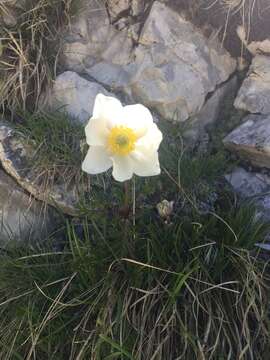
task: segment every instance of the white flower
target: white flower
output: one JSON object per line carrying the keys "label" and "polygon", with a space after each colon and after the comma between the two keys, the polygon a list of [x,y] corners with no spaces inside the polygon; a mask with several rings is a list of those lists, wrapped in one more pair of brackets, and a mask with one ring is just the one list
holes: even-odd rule
{"label": "white flower", "polygon": [[158,156],[158,149],[162,139],[162,134],[155,123],[149,110],[141,104],[122,106],[119,100],[99,94],[96,97],[92,117],[89,121],[85,129],[87,143],[90,147],[86,156],[82,164],[82,170],[90,174],[97,174],[106,171],[113,166],[113,177],[118,181],[125,181],[131,179],[134,174],[141,176],[151,176],[160,174],[160,168]]}

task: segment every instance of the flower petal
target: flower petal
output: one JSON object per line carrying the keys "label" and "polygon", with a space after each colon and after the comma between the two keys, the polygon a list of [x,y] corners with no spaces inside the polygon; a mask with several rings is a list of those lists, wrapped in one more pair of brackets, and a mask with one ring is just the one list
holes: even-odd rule
{"label": "flower petal", "polygon": [[85,128],[86,141],[88,145],[95,146],[105,146],[109,132],[109,130],[107,126],[107,122],[105,119],[101,118],[91,118]]}
{"label": "flower petal", "polygon": [[132,161],[132,165],[134,173],[139,176],[152,176],[159,175],[160,173],[160,166],[159,162],[158,153],[157,151],[150,153],[146,151],[143,153],[138,151],[134,151],[131,156]]}
{"label": "flower petal", "polygon": [[133,174],[132,162],[129,156],[114,156],[112,157],[113,165],[113,170],[112,174],[115,180],[122,182],[131,179]]}
{"label": "flower petal", "polygon": [[113,97],[106,96],[100,93],[96,97],[94,106],[93,111],[93,118],[97,118],[95,119],[101,118],[105,120],[106,120],[108,127],[110,128],[116,125],[117,125],[118,120],[123,117],[122,113],[123,111],[123,107],[120,101],[117,99]]}
{"label": "flower petal", "polygon": [[136,144],[136,149],[143,153],[151,153],[158,150],[158,149],[163,138],[162,132],[160,131],[155,123],[153,123],[148,129],[148,130],[144,136],[139,139],[138,140]]}
{"label": "flower petal", "polygon": [[94,106],[93,110],[93,114],[85,128],[86,140],[88,145],[99,146],[105,146],[106,142],[110,129],[118,124],[118,121],[123,118],[123,108],[120,101],[115,98],[106,96],[100,93],[96,97]]}
{"label": "flower petal", "polygon": [[112,165],[112,161],[109,157],[107,152],[105,148],[101,146],[91,146],[88,151],[86,156],[82,164],[82,170],[90,174],[98,174],[108,170]]}
{"label": "flower petal", "polygon": [[152,126],[153,122],[153,118],[149,110],[144,106],[140,104],[137,104],[133,105],[123,106],[123,117],[124,125],[134,130],[135,131],[137,136],[140,137],[144,135],[147,132],[148,128]]}

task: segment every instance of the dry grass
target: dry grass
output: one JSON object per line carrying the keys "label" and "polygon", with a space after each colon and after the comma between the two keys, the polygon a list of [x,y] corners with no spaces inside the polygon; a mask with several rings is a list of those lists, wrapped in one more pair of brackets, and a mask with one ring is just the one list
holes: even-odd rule
{"label": "dry grass", "polygon": [[212,2],[213,3],[209,6],[213,6],[217,4],[218,3],[223,7],[233,13],[240,12],[244,12],[247,10],[251,11],[251,14],[254,9],[256,5],[260,0],[216,0]]}
{"label": "dry grass", "polygon": [[[214,0],[210,2],[208,9],[210,9],[217,6],[217,7],[221,13],[224,12],[224,20],[222,26],[223,30],[222,37],[222,42],[223,44],[228,34],[231,36],[238,36],[241,42],[241,46],[240,57],[242,58],[248,43],[249,43],[250,36],[253,30],[252,27],[256,21],[253,19],[259,19],[260,17],[266,9],[261,9],[261,3],[265,0]],[[244,35],[244,40],[241,36],[240,38],[237,29],[241,28]],[[234,32],[232,34],[231,25],[233,25]]]}
{"label": "dry grass", "polygon": [[[2,26],[0,30],[1,47],[0,66],[0,104],[2,108],[12,110],[18,107],[25,109],[36,109],[41,92],[51,81],[55,75],[58,54],[60,50],[61,36],[63,29],[67,25],[74,10],[74,0],[26,0],[24,9],[17,9],[17,23],[12,26]],[[7,15],[11,9],[7,2],[3,1],[0,7],[0,15]]]}

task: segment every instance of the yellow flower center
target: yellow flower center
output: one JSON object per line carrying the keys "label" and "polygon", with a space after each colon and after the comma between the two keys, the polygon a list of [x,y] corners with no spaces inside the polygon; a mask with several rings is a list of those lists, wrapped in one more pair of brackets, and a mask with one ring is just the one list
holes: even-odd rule
{"label": "yellow flower center", "polygon": [[137,136],[133,130],[127,127],[123,126],[117,126],[112,128],[108,137],[108,144],[107,142],[108,149],[112,154],[119,155],[127,155],[135,149],[135,144],[137,140]]}

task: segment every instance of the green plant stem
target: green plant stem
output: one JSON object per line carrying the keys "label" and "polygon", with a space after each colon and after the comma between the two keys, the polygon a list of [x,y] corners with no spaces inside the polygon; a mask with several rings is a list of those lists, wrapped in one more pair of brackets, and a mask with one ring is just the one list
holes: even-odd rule
{"label": "green plant stem", "polygon": [[126,181],[124,184],[124,203],[125,215],[124,238],[126,241],[127,249],[130,257],[134,255],[134,236],[130,236],[130,214],[131,206],[130,201],[131,201],[130,197],[130,193],[131,187],[129,186],[132,186],[132,195],[133,199],[132,214],[133,232],[134,234],[134,218],[135,220],[134,213],[134,183],[131,183],[131,181]]}
{"label": "green plant stem", "polygon": [[129,207],[129,181],[125,181],[124,184],[124,194],[125,192],[124,201],[124,207],[127,208]]}
{"label": "green plant stem", "polygon": [[133,238],[135,241],[135,234],[136,218],[136,187],[135,177],[133,177],[132,182],[132,203],[133,201],[132,209],[133,231]]}

